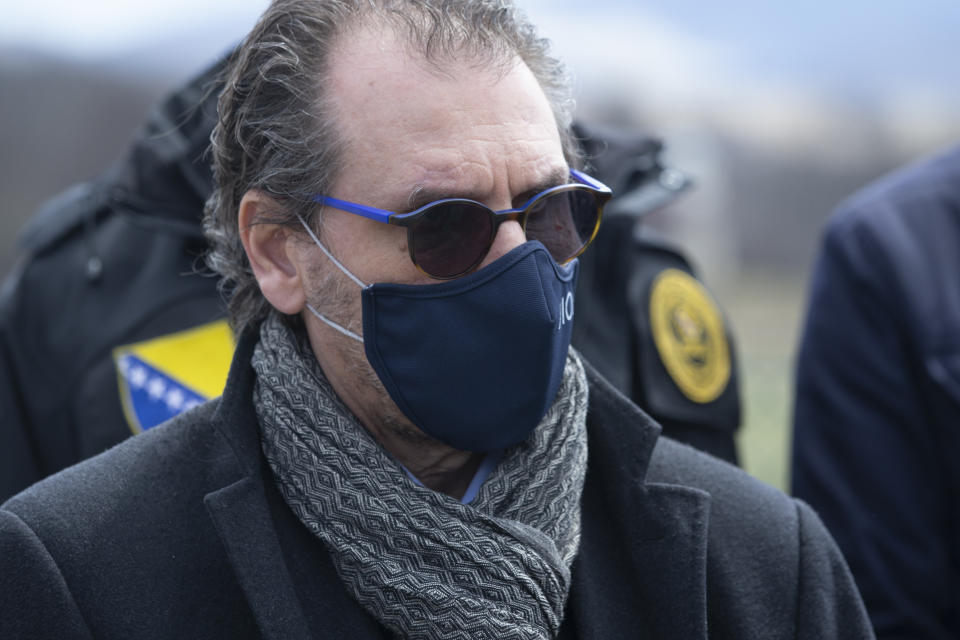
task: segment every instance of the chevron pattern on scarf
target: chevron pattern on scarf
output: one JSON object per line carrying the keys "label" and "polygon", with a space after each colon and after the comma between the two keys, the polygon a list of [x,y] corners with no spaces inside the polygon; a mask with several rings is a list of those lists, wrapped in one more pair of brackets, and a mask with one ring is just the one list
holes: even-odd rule
{"label": "chevron pattern on scarf", "polygon": [[264,321],[252,362],[257,375],[253,399],[260,424],[262,448],[281,493],[297,517],[329,548],[337,573],[355,599],[387,628],[403,637],[422,639],[552,639],[559,630],[570,585],[570,567],[576,555],[580,537],[580,501],[586,469],[586,414],[588,394],[585,372],[578,355],[571,348],[557,399],[527,441],[508,450],[470,505],[416,484],[343,405],[322,373],[308,343],[274,315]]}

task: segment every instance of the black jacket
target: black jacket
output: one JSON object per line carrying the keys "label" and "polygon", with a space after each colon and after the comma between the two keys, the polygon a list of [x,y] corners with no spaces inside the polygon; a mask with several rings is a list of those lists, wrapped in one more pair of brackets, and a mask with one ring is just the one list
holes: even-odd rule
{"label": "black jacket", "polygon": [[[249,362],[257,334],[254,330],[240,342],[224,396],[34,486],[0,507],[0,638],[32,638],[386,638],[385,631],[350,598],[338,578],[325,548],[291,513],[276,490],[260,450],[252,393],[254,374]],[[620,638],[673,639],[872,638],[867,619],[845,563],[813,511],[723,462],[659,436],[659,427],[588,367],[589,389],[588,439],[589,459],[583,498],[582,537],[563,634],[587,640]]]}
{"label": "black jacket", "polygon": [[814,274],[805,331],[798,360],[792,490],[818,510],[848,559],[880,638],[960,639],[960,413],[960,146],[900,171],[861,192],[844,204],[829,223]]}
{"label": "black jacket", "polygon": [[[172,96],[154,112],[125,161],[92,183],[78,185],[51,202],[31,220],[20,242],[27,254],[4,285],[0,306],[0,501],[45,476],[95,454],[175,413],[164,409],[165,395],[140,392],[124,375],[124,354],[154,347],[141,363],[170,390],[202,400],[217,396],[226,378],[232,343],[211,355],[178,338],[198,327],[221,336],[227,329],[215,278],[204,270],[202,259],[206,246],[199,221],[213,182],[206,149],[215,118],[217,64]],[[733,435],[740,422],[736,361],[731,348],[732,373],[722,395],[706,403],[692,401],[679,390],[663,366],[647,325],[650,288],[656,274],[670,267],[689,273],[693,271],[678,251],[656,240],[635,238],[636,216],[617,212],[615,198],[595,244],[583,257],[573,342],[615,384],[662,421],[667,433],[726,459],[736,461]],[[633,195],[628,212],[649,211],[675,198],[687,184],[659,164],[660,144],[646,137],[580,128],[591,164],[616,191]],[[201,363],[207,379],[194,380]]]}
{"label": "black jacket", "polygon": [[114,349],[217,321],[225,317],[213,277],[201,275],[205,244],[199,219],[212,182],[209,160],[203,157],[214,118],[215,104],[202,100],[204,86],[211,80],[212,70],[171,98],[154,113],[127,158],[96,181],[71,188],[33,216],[20,240],[26,254],[5,282],[0,301],[0,501],[49,474],[101,452],[140,429],[123,413]]}

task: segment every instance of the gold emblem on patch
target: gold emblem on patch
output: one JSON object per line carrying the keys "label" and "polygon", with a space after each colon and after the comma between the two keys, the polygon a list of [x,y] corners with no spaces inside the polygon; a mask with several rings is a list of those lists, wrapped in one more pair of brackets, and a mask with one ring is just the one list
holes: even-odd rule
{"label": "gold emblem on patch", "polygon": [[657,276],[652,286],[650,298],[650,316],[653,338],[665,368],[682,393],[696,403],[707,403],[717,399],[727,386],[731,372],[730,354],[722,316],[708,292],[698,281],[685,272],[677,269],[667,269]]}

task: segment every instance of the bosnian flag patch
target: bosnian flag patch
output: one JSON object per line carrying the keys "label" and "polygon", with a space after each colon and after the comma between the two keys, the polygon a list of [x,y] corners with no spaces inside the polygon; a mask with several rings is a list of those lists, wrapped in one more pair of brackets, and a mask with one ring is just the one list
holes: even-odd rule
{"label": "bosnian flag patch", "polygon": [[134,434],[151,428],[222,393],[226,380],[235,344],[232,332],[225,321],[218,321],[187,330],[116,348],[113,353],[117,371],[121,403],[130,428]]}

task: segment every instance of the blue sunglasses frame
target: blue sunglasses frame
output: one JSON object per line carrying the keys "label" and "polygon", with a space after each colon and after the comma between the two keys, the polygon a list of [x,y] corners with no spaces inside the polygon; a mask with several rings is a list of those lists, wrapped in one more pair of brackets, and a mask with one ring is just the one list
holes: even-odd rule
{"label": "blue sunglasses frame", "polygon": [[[579,256],[595,238],[602,218],[603,205],[612,197],[612,190],[600,181],[575,169],[570,169],[570,176],[575,182],[559,185],[543,191],[533,196],[521,207],[496,211],[477,201],[461,198],[450,198],[434,201],[407,213],[400,213],[322,195],[316,195],[311,198],[313,202],[367,218],[382,223],[406,227],[408,231],[408,245],[411,259],[420,271],[435,279],[452,279],[468,273],[480,263],[489,251],[500,225],[505,221],[514,220],[520,221],[525,230],[525,216],[538,201],[561,192],[581,190],[590,192],[596,200],[597,220],[589,237],[575,253],[557,261],[563,264]],[[452,274],[435,274],[425,270],[419,263],[415,254],[413,236],[417,222],[436,207],[451,204],[467,204],[487,211],[492,218],[492,232],[485,248],[469,267]]]}

